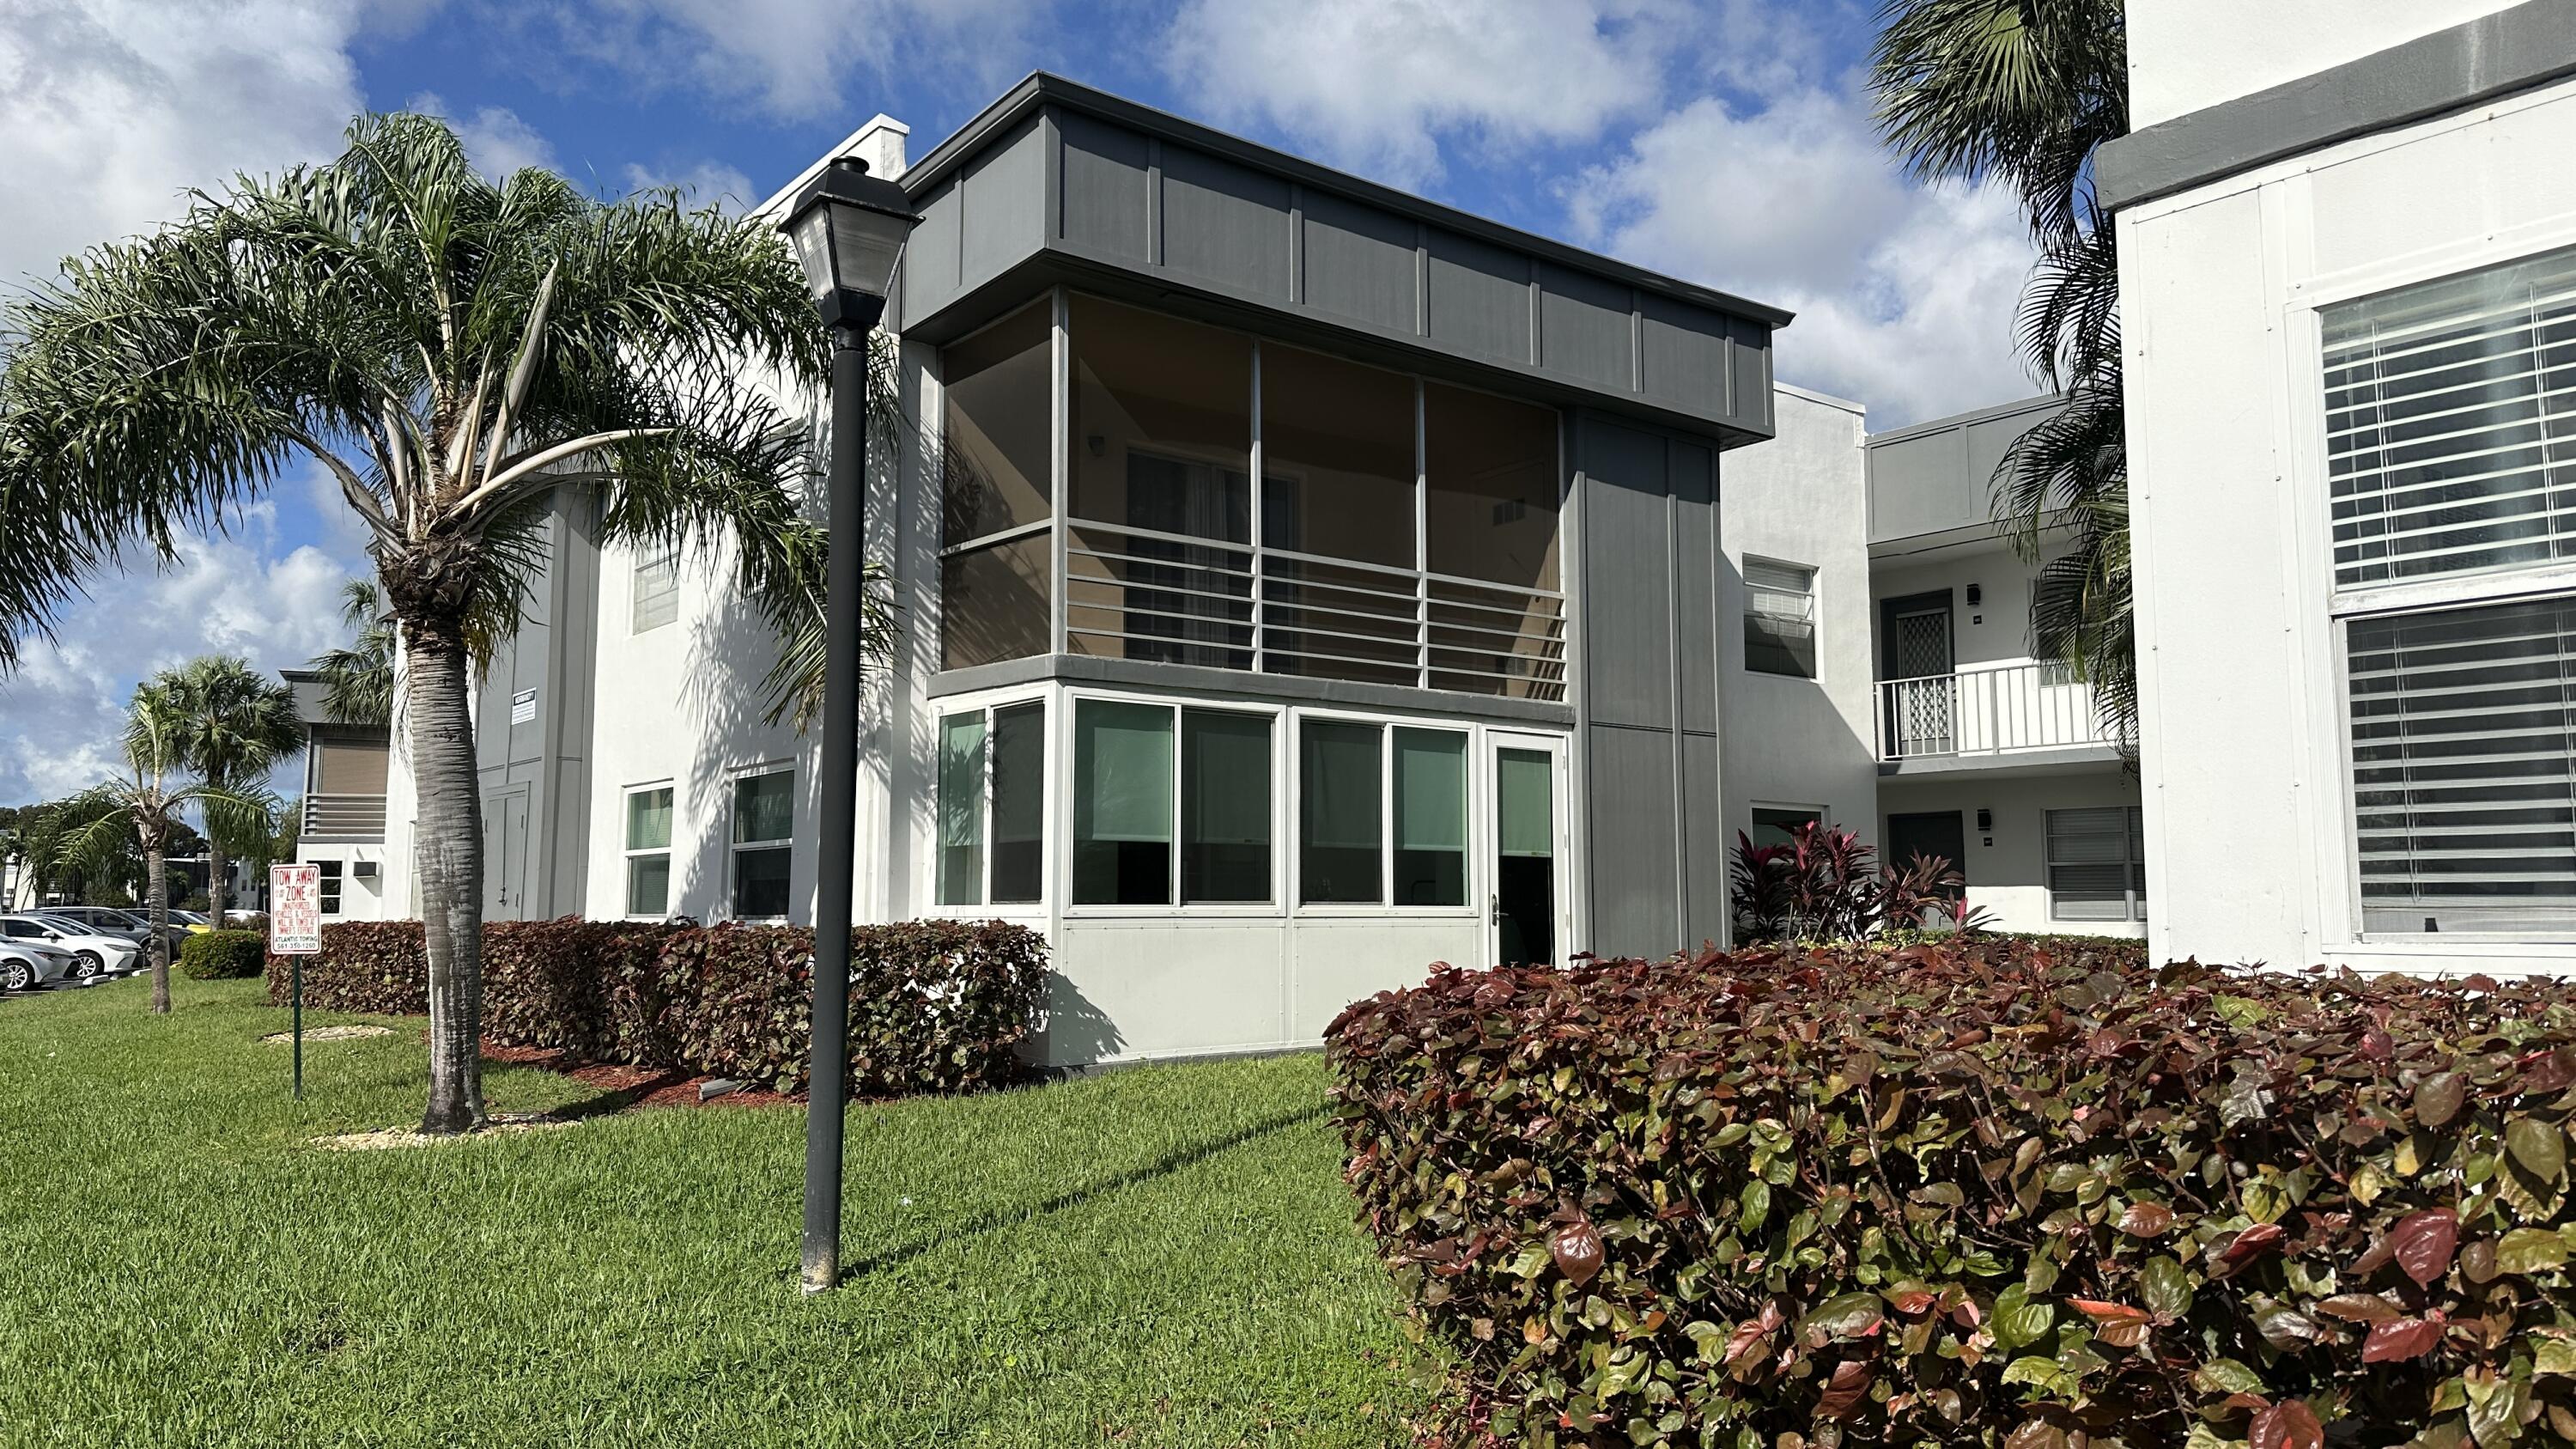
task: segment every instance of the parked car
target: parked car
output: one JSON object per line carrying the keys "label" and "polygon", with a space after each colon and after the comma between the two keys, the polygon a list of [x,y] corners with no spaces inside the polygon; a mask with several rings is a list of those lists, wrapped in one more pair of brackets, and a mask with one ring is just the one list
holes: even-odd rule
{"label": "parked car", "polygon": [[21,991],[61,979],[70,972],[73,964],[71,954],[50,946],[11,938],[0,938],[0,991]]}
{"label": "parked car", "polygon": [[103,972],[127,969],[141,952],[141,943],[125,935],[108,933],[71,918],[41,912],[0,915],[0,936],[15,941],[31,941],[57,947],[72,954],[71,977],[86,980]]}
{"label": "parked car", "polygon": [[[81,921],[110,934],[129,934],[138,942],[147,941],[152,933],[148,917],[142,913],[123,908],[90,905],[45,906],[45,913]],[[174,919],[166,931],[167,944],[174,960],[181,943],[190,932],[183,923]]]}
{"label": "parked car", "polygon": [[184,925],[190,933],[207,933],[214,929],[211,919],[206,913],[190,910],[171,908],[168,913],[172,921]]}

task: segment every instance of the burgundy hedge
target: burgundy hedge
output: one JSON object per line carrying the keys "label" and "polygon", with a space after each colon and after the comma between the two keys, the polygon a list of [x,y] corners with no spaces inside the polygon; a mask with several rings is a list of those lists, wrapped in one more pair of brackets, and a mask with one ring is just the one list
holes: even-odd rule
{"label": "burgundy hedge", "polygon": [[1542,1444],[2146,1446],[2494,1445],[2576,1440],[2576,1316],[2566,1126],[2576,1107],[2576,1011],[2562,986],[2145,967],[2134,948],[1982,943],[1765,952],[1563,970],[1453,971],[1353,1006],[1329,1032],[1338,1111],[1363,1212],[1419,1321],[1455,1354],[1454,1439]]}
{"label": "burgundy hedge", "polygon": [[[497,1045],[562,1050],[580,1060],[660,1067],[753,1080],[785,1092],[804,1089],[809,1032],[811,929],[794,927],[686,926],[567,920],[496,923],[484,927],[484,1036]],[[964,1091],[1014,1082],[1025,1074],[1016,1050],[1034,1031],[1044,995],[1045,946],[1038,934],[1003,923],[936,920],[855,929],[850,1030],[852,1091],[866,1095]],[[419,922],[326,924],[320,953],[304,964],[305,1002],[321,1009],[390,1014],[426,1013],[426,964]],[[266,972],[271,1001],[283,1003],[288,989],[287,959],[270,956]]]}

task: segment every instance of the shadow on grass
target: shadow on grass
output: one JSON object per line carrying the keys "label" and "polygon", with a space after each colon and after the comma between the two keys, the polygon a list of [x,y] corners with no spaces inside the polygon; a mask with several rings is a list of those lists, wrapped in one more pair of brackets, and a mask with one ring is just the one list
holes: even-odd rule
{"label": "shadow on grass", "polygon": [[873,1256],[844,1264],[836,1281],[838,1285],[903,1265],[940,1246],[1010,1228],[1185,1169],[1240,1146],[1287,1129],[1326,1118],[1330,1107],[1319,1103],[1254,1122],[1223,1137],[1177,1149],[1158,1158],[1026,1206],[996,1209],[921,1239]]}
{"label": "shadow on grass", "polygon": [[558,1119],[573,1120],[610,1115],[627,1109],[661,1091],[696,1079],[696,1074],[677,1070],[667,1070],[627,1086],[602,1090],[592,1096],[553,1109],[545,1115]]}

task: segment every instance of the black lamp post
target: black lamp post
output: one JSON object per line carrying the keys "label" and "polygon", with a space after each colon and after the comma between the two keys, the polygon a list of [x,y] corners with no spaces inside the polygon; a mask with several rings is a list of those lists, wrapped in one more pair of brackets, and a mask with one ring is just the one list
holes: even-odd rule
{"label": "black lamp post", "polygon": [[818,895],[815,928],[809,1111],[801,1282],[808,1294],[831,1289],[838,1279],[855,821],[855,781],[870,336],[882,316],[900,251],[917,218],[900,186],[869,175],[864,161],[840,157],[800,195],[786,225],[832,337],[825,684],[820,761]]}

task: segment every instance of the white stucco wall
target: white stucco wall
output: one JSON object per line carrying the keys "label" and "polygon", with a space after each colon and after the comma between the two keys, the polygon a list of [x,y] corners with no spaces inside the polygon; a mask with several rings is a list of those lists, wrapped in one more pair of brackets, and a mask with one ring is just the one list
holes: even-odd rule
{"label": "white stucco wall", "polygon": [[2119,217],[2138,608],[2152,948],[2157,955],[2294,965],[2322,959],[2368,969],[2570,968],[2576,947],[2475,946],[2456,937],[2364,942],[2357,940],[2338,632],[2328,614],[2331,574],[2318,306],[2576,243],[2576,85],[2562,84],[2405,129],[2352,141],[2127,211]]}
{"label": "white stucco wall", "polygon": [[[2140,794],[2137,780],[2113,762],[2067,773],[2030,776],[2001,769],[1919,777],[1891,777],[1880,782],[1876,843],[1887,840],[1887,818],[1896,814],[1956,811],[1962,815],[1966,855],[1959,865],[1968,882],[1967,901],[1994,914],[1994,930],[2141,937],[2145,929],[2136,922],[2058,920],[2052,916],[2045,875],[2046,811],[2136,805]],[[1982,832],[1975,828],[1979,809],[1991,811],[1993,830]]]}
{"label": "white stucco wall", "polygon": [[[385,844],[300,843],[295,856],[297,863],[339,862],[341,866],[341,908],[337,913],[323,916],[324,921],[369,921],[399,918],[412,913],[393,908],[399,890],[402,900],[408,901],[407,884],[396,882],[390,861],[391,851]],[[354,872],[356,863],[373,861],[379,873],[372,879],[359,879]]]}
{"label": "white stucco wall", "polygon": [[[1719,600],[1720,728],[1723,791],[1729,831],[1749,829],[1754,806],[1822,806],[1830,819],[1865,829],[1875,810],[1877,775],[1870,713],[1874,689],[1870,623],[1874,597],[1865,535],[1864,416],[1861,405],[1784,385],[1775,393],[1776,438],[1724,454],[1720,464],[1720,542],[1725,564]],[[1743,564],[1748,554],[1817,568],[1818,679],[1804,680],[1745,669]]]}
{"label": "white stucco wall", "polygon": [[2131,0],[2126,8],[2132,126],[2142,128],[2198,109],[2290,81],[2507,7],[2517,0]]}

